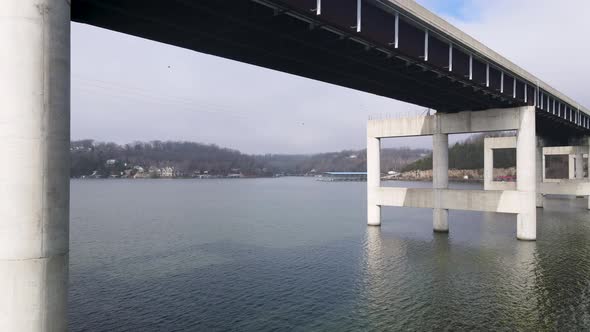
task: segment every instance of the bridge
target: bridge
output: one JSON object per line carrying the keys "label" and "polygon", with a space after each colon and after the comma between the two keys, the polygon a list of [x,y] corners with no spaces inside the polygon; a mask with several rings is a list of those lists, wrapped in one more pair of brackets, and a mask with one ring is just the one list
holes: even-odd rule
{"label": "bridge", "polygon": [[[375,94],[435,109],[436,115],[403,119],[378,119],[369,121],[367,135],[368,167],[368,224],[381,225],[381,206],[433,207],[433,229],[448,233],[448,209],[506,212],[517,214],[517,237],[522,240],[536,240],[536,206],[542,206],[542,194],[590,195],[587,184],[580,176],[584,155],[588,154],[587,137],[590,133],[590,112],[585,107],[410,0],[5,0],[0,3],[0,110],[0,153],[7,162],[0,163],[0,292],[0,331],[66,331],[68,258],[69,252],[70,34],[70,22],[75,21]],[[512,129],[518,133],[513,139],[487,142],[486,155],[495,148],[506,146],[517,149],[517,182],[513,187],[504,186],[486,178],[485,190],[459,192],[448,189],[448,134]],[[379,153],[381,138],[419,135],[433,135],[433,189],[381,188]],[[555,182],[543,177],[545,156],[561,153],[572,156],[573,178]],[[491,171],[487,160],[486,174]]]}

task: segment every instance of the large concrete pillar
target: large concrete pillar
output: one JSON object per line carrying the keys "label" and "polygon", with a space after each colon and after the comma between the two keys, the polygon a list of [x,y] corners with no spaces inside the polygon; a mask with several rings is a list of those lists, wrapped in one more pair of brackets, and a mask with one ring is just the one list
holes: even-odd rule
{"label": "large concrete pillar", "polygon": [[381,226],[381,207],[377,203],[377,191],[381,184],[380,151],[380,138],[368,137],[367,140],[367,191],[368,225],[373,226]]}
{"label": "large concrete pillar", "polygon": [[448,210],[440,208],[441,204],[441,189],[448,189],[448,134],[433,134],[433,185],[434,199],[433,222],[433,228],[435,232],[449,232],[448,217]]}
{"label": "large concrete pillar", "polygon": [[542,181],[543,183],[544,162],[543,153],[543,140],[539,137],[537,137],[536,158],[536,170],[537,184],[536,203],[536,207],[543,208],[544,195],[540,192],[541,186]]}
{"label": "large concrete pillar", "polygon": [[536,135],[535,108],[531,106],[520,107],[520,125],[517,137],[517,189],[522,195],[522,199],[520,203],[524,211],[517,215],[517,238],[520,240],[536,240],[536,208],[535,204],[536,198],[536,184],[537,180],[536,173],[537,169],[535,164],[536,158]]}
{"label": "large concrete pillar", "polygon": [[[586,152],[588,155],[587,167],[588,167],[587,171],[588,177],[587,181],[590,181],[590,137],[586,137],[581,141],[583,142],[582,145],[588,147],[588,149]],[[588,196],[588,205],[587,207],[590,211],[590,196]]]}
{"label": "large concrete pillar", "polygon": [[0,246],[0,331],[63,331],[67,330],[66,317],[69,237],[69,174],[70,108],[70,0],[0,0]]}
{"label": "large concrete pillar", "polygon": [[493,155],[493,149],[490,148],[484,144],[484,190],[490,190],[491,185],[494,179],[493,176],[493,172],[494,168],[493,161],[494,160]]}
{"label": "large concrete pillar", "polygon": [[584,178],[583,161],[583,154],[581,153],[579,153],[575,155],[575,179],[580,180]]}
{"label": "large concrete pillar", "polygon": [[568,155],[568,179],[575,179],[575,155]]}

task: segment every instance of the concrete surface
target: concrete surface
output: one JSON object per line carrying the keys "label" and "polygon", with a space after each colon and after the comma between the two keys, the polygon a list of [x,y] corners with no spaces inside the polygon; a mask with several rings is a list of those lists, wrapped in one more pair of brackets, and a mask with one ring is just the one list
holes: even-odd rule
{"label": "concrete surface", "polygon": [[521,207],[521,211],[517,216],[517,238],[520,240],[536,240],[536,167],[535,163],[536,159],[536,119],[534,107],[524,107],[520,109],[520,126],[517,135],[517,190],[521,193],[521,198],[518,203]]}
{"label": "concrete surface", "polygon": [[381,143],[379,138],[369,137],[367,139],[367,191],[368,225],[373,226],[381,226],[381,208],[377,203],[376,191],[381,185],[380,154],[380,147]]}
{"label": "concrete surface", "polygon": [[69,238],[69,156],[70,134],[70,6],[67,0],[1,0],[0,5],[0,107],[0,194],[0,331],[14,332],[43,331],[65,331],[67,327],[66,317]]}
{"label": "concrete surface", "polygon": [[368,135],[372,137],[384,138],[434,135],[435,133],[446,134],[454,134],[497,131],[511,130],[515,130],[519,128],[519,108],[513,108],[509,109],[497,109],[485,111],[471,112],[463,112],[448,114],[439,113],[429,116],[422,116],[403,118],[377,119],[368,121]]}
{"label": "concrete surface", "polygon": [[[433,193],[434,197],[433,222],[433,230],[436,232],[449,232],[448,215],[448,209],[444,209],[442,203],[442,190],[448,189],[448,155],[449,151],[448,134],[440,134],[438,133],[433,135]],[[436,114],[435,118],[437,121],[437,127],[441,119],[440,114]]]}
{"label": "concrete surface", "polygon": [[[536,166],[537,149],[535,108],[531,106],[508,109],[458,113],[397,119],[369,120],[367,129],[368,177],[373,180],[368,181],[368,208],[369,224],[376,224],[374,206],[388,206],[426,208],[433,208],[433,227],[435,231],[448,232],[448,209],[511,213],[517,214],[517,238],[521,240],[536,240],[536,189],[537,185]],[[448,133],[513,130],[518,129],[518,137],[505,137],[486,140],[486,158],[488,187],[491,183],[490,167],[493,163],[493,148],[517,147],[517,169],[518,177],[515,190],[448,190]],[[374,165],[378,160],[373,154],[379,150],[378,139],[384,137],[419,136],[433,134],[433,189],[391,188],[382,188],[375,176],[380,170]]]}

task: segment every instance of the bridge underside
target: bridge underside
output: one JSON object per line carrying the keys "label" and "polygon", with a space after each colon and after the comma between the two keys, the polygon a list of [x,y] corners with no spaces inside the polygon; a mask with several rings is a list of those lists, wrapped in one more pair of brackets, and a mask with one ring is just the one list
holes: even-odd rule
{"label": "bridge underside", "polygon": [[[480,64],[476,59],[469,79],[469,57],[457,49],[453,58],[454,70],[444,69],[444,62],[449,60],[448,45],[443,47],[433,38],[430,43],[430,63],[419,57],[424,40],[410,25],[399,31],[400,41],[407,40],[395,51],[387,54],[378,43],[367,43],[369,39],[385,41],[388,37],[368,26],[364,34],[358,34],[346,27],[310,21],[300,8],[314,1],[274,1],[281,10],[250,0],[143,0],[139,6],[136,1],[122,0],[72,0],[72,20],[193,50],[264,67],[379,95],[434,109],[441,112],[452,112],[532,105],[534,96],[525,101],[525,85],[506,76],[505,93],[500,92],[498,77],[500,73],[492,69],[487,83]],[[585,130],[560,117],[540,111],[537,123],[539,133],[559,139],[557,133],[567,132],[570,137],[573,130],[581,135]],[[528,87],[530,97],[534,94],[533,87]],[[511,85],[516,84],[514,97]],[[339,15],[332,18],[337,22]]]}

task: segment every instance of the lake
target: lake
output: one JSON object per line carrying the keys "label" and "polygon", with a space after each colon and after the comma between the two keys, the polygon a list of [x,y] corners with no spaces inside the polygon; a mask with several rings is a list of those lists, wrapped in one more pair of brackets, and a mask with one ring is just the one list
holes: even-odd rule
{"label": "lake", "polygon": [[[384,208],[382,228],[366,227],[366,182],[318,182],[311,178],[285,178],[271,179],[159,180],[71,180],[71,228],[69,324],[71,331],[315,331],[458,330],[590,330],[590,217],[586,199],[554,197],[545,201],[545,210],[538,210],[538,240],[533,242],[516,241],[516,219],[515,215],[451,211],[449,215],[450,234],[432,233],[432,211],[427,209]],[[426,186],[430,184],[390,182],[394,186]],[[452,184],[457,188],[480,188],[472,184]]]}

